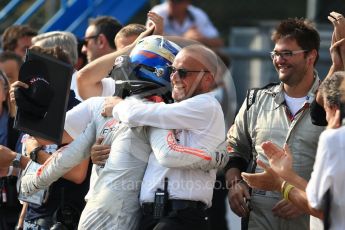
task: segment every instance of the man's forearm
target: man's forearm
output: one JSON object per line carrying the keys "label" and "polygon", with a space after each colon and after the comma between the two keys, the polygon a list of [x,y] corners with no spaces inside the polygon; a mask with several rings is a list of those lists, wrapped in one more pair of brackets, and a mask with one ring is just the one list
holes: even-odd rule
{"label": "man's forearm", "polygon": [[100,96],[102,91],[102,87],[101,82],[102,79],[107,76],[113,65],[115,60],[119,56],[124,55],[129,53],[133,46],[128,46],[118,51],[104,55],[104,56],[100,57],[93,61],[87,64],[85,67],[78,71],[77,78],[77,86],[79,95],[84,99],[94,96]]}
{"label": "man's forearm", "polygon": [[227,170],[225,176],[227,186],[231,186],[236,183],[240,181],[241,179],[242,181],[241,172],[238,168],[231,168]]}
{"label": "man's forearm", "polygon": [[288,197],[290,202],[291,202],[297,207],[307,213],[321,219],[323,218],[323,214],[322,211],[318,210],[315,209],[310,206],[307,199],[306,192],[297,188],[294,188],[289,192]]}

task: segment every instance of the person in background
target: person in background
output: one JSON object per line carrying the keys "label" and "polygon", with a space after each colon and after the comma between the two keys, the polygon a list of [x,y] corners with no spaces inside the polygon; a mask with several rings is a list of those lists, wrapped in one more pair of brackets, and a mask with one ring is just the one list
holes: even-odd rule
{"label": "person in background", "polygon": [[[345,78],[345,72],[336,72],[331,76],[323,81],[319,90],[322,91],[325,110],[329,128],[320,135],[314,168],[309,182],[295,173],[292,167],[293,155],[286,145],[283,149],[279,147],[271,142],[265,142],[261,145],[269,161],[269,166],[259,160],[258,162],[265,171],[261,173],[252,174],[246,173],[242,173],[243,178],[251,186],[255,188],[274,191],[281,192],[285,199],[293,203],[298,207],[308,213],[319,218],[330,220],[330,225],[328,229],[345,229],[345,223],[344,218],[345,214],[345,206],[343,196],[345,189],[345,183],[340,175],[344,175],[345,171],[341,164],[345,159],[345,126],[340,127],[340,104],[345,102],[341,102],[342,92],[340,87]],[[311,222],[311,229],[315,229],[313,223]],[[329,197],[328,193],[332,194]],[[327,206],[330,209],[326,210]],[[325,218],[327,215],[329,219]]]}
{"label": "person in background", "polygon": [[115,36],[122,27],[121,23],[116,19],[112,17],[108,16],[100,16],[94,19],[90,19],[88,28],[85,30],[84,44],[82,48],[82,53],[86,54],[88,62],[91,62],[96,59],[106,54],[116,51],[116,47],[114,41]]}
{"label": "person in background", "polygon": [[77,71],[83,68],[87,63],[87,58],[86,54],[82,52],[82,49],[84,45],[85,41],[80,39],[77,40],[78,46],[78,57],[76,65],[75,63],[75,68]]}
{"label": "person in background", "polygon": [[[19,72],[20,68],[23,63],[23,61],[21,57],[15,53],[11,51],[4,51],[0,53],[0,69],[4,72],[7,77],[9,81],[10,85],[16,81],[18,80]],[[20,132],[17,130],[13,128],[15,114],[16,112],[16,107],[14,103],[10,102],[9,107],[8,129],[8,133],[7,146],[11,149],[18,152],[21,152]]]}
{"label": "person in background", "polygon": [[277,84],[272,84],[260,89],[253,89],[248,92],[247,97],[236,117],[235,122],[228,132],[228,142],[233,151],[227,167],[226,177],[229,188],[229,203],[232,210],[245,221],[242,226],[248,223],[248,229],[309,229],[309,216],[299,209],[292,203],[283,199],[279,193],[254,189],[250,193],[248,185],[242,181],[241,172],[248,170],[250,172],[262,172],[263,170],[260,166],[256,166],[256,159],[268,162],[261,147],[261,143],[269,139],[282,146],[285,142],[289,146],[296,161],[293,164],[294,170],[307,181],[310,177],[315,159],[318,137],[325,127],[313,125],[311,121],[309,104],[314,100],[320,81],[314,68],[317,61],[320,43],[320,37],[314,26],[307,20],[295,18],[284,20],[278,24],[272,35],[272,39],[275,45],[271,55],[272,61],[281,82]]}
{"label": "person in background", "polygon": [[31,41],[32,37],[36,36],[37,35],[37,31],[30,27],[26,25],[12,25],[5,30],[2,36],[2,47],[3,51],[11,51],[19,55],[23,59],[24,59],[26,51],[27,48],[31,47],[32,43]]}
{"label": "person in background", "polygon": [[[20,205],[17,199],[17,192],[16,187],[17,177],[18,171],[11,166],[1,167],[0,172],[0,229],[4,230],[8,230],[13,229],[16,225],[18,217],[20,210]],[[9,114],[10,107],[9,94],[9,82],[5,74],[0,70],[0,145],[8,146],[8,142],[10,135],[8,124],[10,115]]]}
{"label": "person in background", "polygon": [[[198,41],[202,43],[211,48],[218,48],[223,46],[223,42],[219,35],[218,31],[214,26],[205,12],[201,9],[192,5],[190,0],[167,0],[165,2],[153,7],[150,11],[155,13],[163,17],[164,23],[164,35],[182,36],[182,37]],[[150,23],[150,19],[147,22],[148,25]]]}
{"label": "person in background", "polygon": [[146,30],[146,28],[144,25],[140,24],[129,24],[125,26],[116,34],[114,41],[115,44],[118,50],[123,48],[133,43],[137,38],[140,34]]}
{"label": "person in background", "polygon": [[23,59],[17,54],[11,51],[4,51],[0,53],[0,69],[2,69],[5,73],[10,83],[11,84],[18,80],[19,72],[19,70],[21,66],[23,63]]}
{"label": "person in background", "polygon": [[[115,58],[111,58],[111,63],[110,67],[104,68],[94,62],[84,68],[78,72],[77,81],[78,89],[80,97],[85,100],[90,97],[95,96],[108,96],[113,95],[115,85],[114,80],[110,78],[106,78],[107,74],[111,71]],[[114,43],[119,47],[119,51],[124,50],[124,48],[133,42],[139,35],[145,31],[144,27],[139,24],[131,24],[126,26],[118,32],[114,39]],[[163,30],[163,18],[153,12],[148,18],[150,18],[151,23],[148,30],[150,34],[154,34],[161,35]],[[96,70],[88,73],[90,69]],[[113,54],[109,54],[106,56],[110,56]],[[90,68],[89,66],[94,66]],[[99,63],[102,65],[102,62]]]}

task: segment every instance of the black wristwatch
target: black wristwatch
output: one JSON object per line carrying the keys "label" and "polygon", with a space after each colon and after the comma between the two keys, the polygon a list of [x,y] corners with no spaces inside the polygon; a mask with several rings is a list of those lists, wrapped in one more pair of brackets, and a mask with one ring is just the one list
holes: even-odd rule
{"label": "black wristwatch", "polygon": [[29,155],[31,160],[37,163],[38,163],[37,158],[38,160],[38,153],[41,149],[42,151],[42,146],[37,146],[39,147],[34,148],[30,153]]}
{"label": "black wristwatch", "polygon": [[16,157],[14,158],[12,162],[12,166],[15,168],[20,168],[20,162],[22,155],[18,153],[16,153]]}
{"label": "black wristwatch", "polygon": [[15,230],[23,230],[23,227],[17,226],[16,225]]}

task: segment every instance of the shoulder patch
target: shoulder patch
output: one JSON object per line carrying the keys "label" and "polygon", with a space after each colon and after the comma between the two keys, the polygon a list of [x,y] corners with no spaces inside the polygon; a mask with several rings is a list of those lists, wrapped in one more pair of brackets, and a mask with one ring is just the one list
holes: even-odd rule
{"label": "shoulder patch", "polygon": [[276,82],[274,83],[270,83],[261,88],[253,88],[248,90],[247,93],[247,97],[246,95],[247,101],[247,108],[245,109],[249,110],[249,109],[255,102],[257,93],[259,90],[266,89],[272,86],[278,85],[281,84]]}
{"label": "shoulder patch", "polygon": [[247,101],[247,103],[246,110],[250,110],[248,109],[255,103],[256,97],[258,90],[261,90],[258,88],[252,88],[254,89],[249,89],[247,92],[247,97],[246,95]]}

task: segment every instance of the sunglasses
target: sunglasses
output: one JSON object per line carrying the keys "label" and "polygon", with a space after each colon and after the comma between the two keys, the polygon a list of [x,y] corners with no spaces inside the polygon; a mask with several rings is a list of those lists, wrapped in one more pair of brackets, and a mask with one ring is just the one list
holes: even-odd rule
{"label": "sunglasses", "polygon": [[83,43],[87,48],[88,44],[88,43],[90,40],[98,38],[98,36],[101,34],[97,34],[95,35],[94,35],[86,37],[83,38],[84,42]]}
{"label": "sunglasses", "polygon": [[177,72],[179,76],[181,79],[186,78],[188,73],[201,73],[199,72],[206,73],[210,73],[210,71],[204,70],[188,70],[181,68],[176,68],[172,66],[168,66],[167,69],[170,75],[171,75]]}

